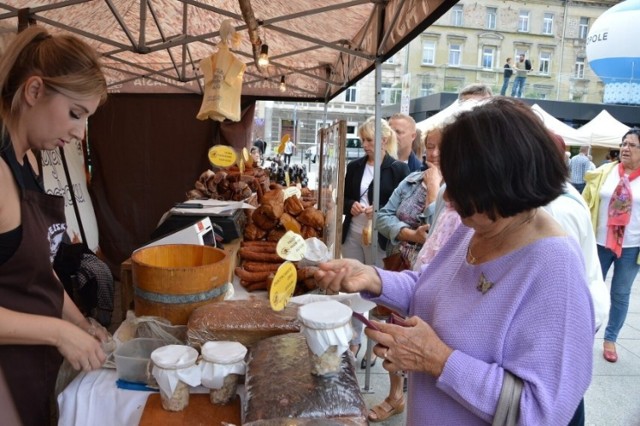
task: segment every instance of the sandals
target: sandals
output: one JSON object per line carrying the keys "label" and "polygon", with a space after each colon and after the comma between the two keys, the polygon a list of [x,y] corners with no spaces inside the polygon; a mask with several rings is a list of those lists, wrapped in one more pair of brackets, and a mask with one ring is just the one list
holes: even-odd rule
{"label": "sandals", "polygon": [[390,417],[394,415],[399,414],[403,412],[405,408],[405,404],[404,397],[394,401],[389,399],[387,396],[383,402],[371,408],[368,416],[368,420],[373,423],[385,421]]}
{"label": "sandals", "polygon": [[[361,369],[366,369],[367,365],[367,360],[366,356],[364,356],[361,361],[360,366]],[[376,366],[375,365],[377,360],[377,356],[376,355],[372,353],[372,357],[373,357],[370,362],[370,367]]]}

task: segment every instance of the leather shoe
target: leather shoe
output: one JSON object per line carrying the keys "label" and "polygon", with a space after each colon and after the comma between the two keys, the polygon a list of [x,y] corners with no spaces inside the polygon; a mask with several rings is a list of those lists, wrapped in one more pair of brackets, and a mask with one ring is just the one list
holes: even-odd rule
{"label": "leather shoe", "polygon": [[604,349],[603,354],[604,359],[609,362],[613,363],[617,362],[618,358],[618,356],[615,350],[610,350]]}

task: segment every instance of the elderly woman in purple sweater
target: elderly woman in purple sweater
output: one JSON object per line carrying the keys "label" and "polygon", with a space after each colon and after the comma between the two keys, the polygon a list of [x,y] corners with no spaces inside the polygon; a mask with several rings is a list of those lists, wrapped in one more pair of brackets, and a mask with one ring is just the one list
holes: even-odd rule
{"label": "elderly woman in purple sweater", "polygon": [[348,259],[336,260],[322,264],[315,276],[322,287],[336,291],[355,292],[410,317],[404,326],[380,323],[378,331],[367,328],[366,335],[377,342],[374,350],[388,371],[409,371],[408,408],[407,425],[480,425],[494,421],[504,378],[509,375],[523,384],[519,402],[518,424],[567,425],[591,382],[594,333],[593,310],[584,271],[584,263],[579,247],[541,207],[561,194],[567,171],[560,157],[549,155],[556,148],[546,129],[530,108],[514,100],[498,98],[461,115],[443,130],[441,153],[441,170],[447,185],[445,196],[462,218],[462,223],[428,266],[420,272],[389,272]]}

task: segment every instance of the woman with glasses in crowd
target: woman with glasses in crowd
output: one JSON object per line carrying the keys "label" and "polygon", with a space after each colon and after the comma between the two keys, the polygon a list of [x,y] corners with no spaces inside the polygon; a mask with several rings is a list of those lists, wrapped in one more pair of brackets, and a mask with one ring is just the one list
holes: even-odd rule
{"label": "woman with glasses in crowd", "polygon": [[[380,155],[381,159],[380,169],[375,171],[380,174],[379,201],[379,207],[384,207],[394,190],[409,173],[408,165],[397,160],[397,136],[386,120],[380,120],[381,139],[380,153],[375,153],[375,117],[370,117],[358,129],[365,155],[352,161],[346,167],[343,210],[344,218],[342,233],[342,257],[356,259],[366,264],[382,266],[382,260],[385,256],[387,238],[380,234],[378,236],[378,253],[372,253],[369,240],[363,241],[363,234],[370,235],[370,225],[373,214],[373,202],[374,194],[373,186],[375,157]],[[354,337],[350,343],[351,350],[357,358],[361,345],[362,324],[358,321],[353,321]],[[362,369],[366,368],[366,356],[361,363]],[[371,366],[376,361],[374,357]]]}
{"label": "woman with glasses in crowd", "polygon": [[614,265],[610,294],[611,304],[607,326],[605,330],[603,355],[606,360],[613,363],[618,359],[615,343],[627,316],[631,289],[639,269],[640,239],[640,179],[636,179],[640,176],[640,129],[632,128],[624,135],[620,147],[619,161],[604,164],[597,169],[586,173],[585,178],[586,186],[583,195],[589,206],[597,242],[598,254],[604,278],[612,265]]}

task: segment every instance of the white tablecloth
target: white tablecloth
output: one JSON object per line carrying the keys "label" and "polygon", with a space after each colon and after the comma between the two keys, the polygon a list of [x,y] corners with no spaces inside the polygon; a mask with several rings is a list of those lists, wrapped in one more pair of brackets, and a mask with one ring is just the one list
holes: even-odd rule
{"label": "white tablecloth", "polygon": [[147,399],[151,392],[127,390],[120,389],[116,387],[117,374],[115,370],[109,369],[101,369],[86,373],[82,373],[77,376],[58,397],[58,404],[60,412],[59,426],[76,426],[80,425],[105,426],[133,426],[138,425]]}

